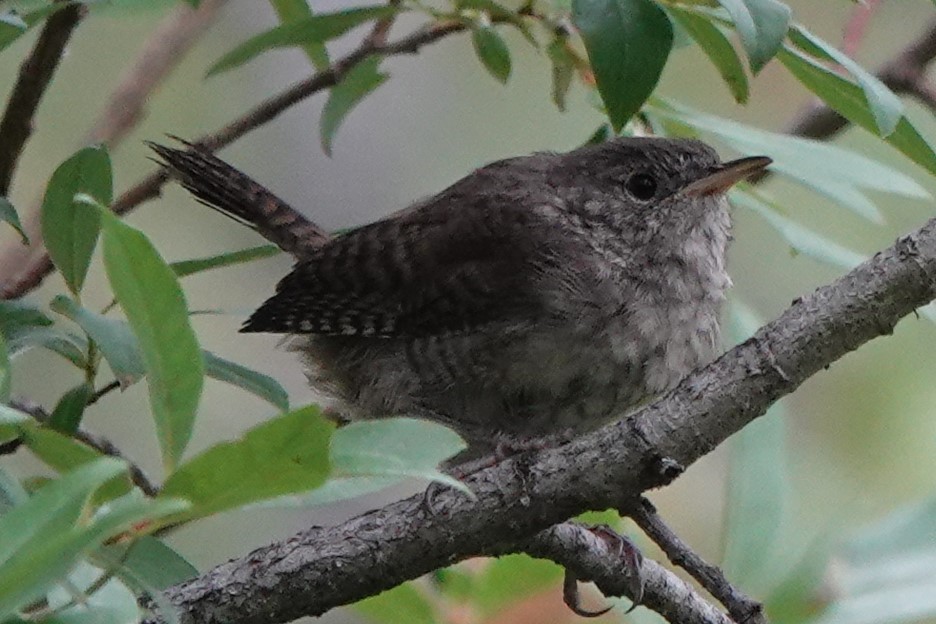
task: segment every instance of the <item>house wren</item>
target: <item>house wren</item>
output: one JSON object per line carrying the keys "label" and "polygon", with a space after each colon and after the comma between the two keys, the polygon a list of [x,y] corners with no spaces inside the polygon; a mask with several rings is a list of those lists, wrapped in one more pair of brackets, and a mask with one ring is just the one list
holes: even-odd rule
{"label": "house wren", "polygon": [[722,163],[712,149],[700,141],[645,138],[620,138],[564,154],[542,153],[495,162],[475,171],[437,195],[378,221],[333,238],[242,173],[197,147],[181,150],[152,145],[172,174],[201,201],[251,226],[298,258],[294,269],[277,284],[276,293],[248,319],[241,331],[291,334],[307,365],[312,386],[335,400],[335,411],[347,419],[410,415],[445,423],[464,435],[475,454],[498,445],[591,429],[677,383],[682,377],[714,356],[718,338],[718,309],[731,282],[725,268],[725,253],[730,237],[730,219],[725,193],[730,186],[771,163],[765,156]]}

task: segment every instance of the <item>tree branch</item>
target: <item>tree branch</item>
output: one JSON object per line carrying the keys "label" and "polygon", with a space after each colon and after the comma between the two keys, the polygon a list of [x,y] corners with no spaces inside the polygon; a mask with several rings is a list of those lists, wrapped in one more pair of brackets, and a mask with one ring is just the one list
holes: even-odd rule
{"label": "tree branch", "polygon": [[582,511],[613,506],[615,502],[669,482],[675,475],[672,466],[689,466],[817,372],[874,337],[891,333],[898,320],[936,297],[936,219],[831,284],[795,302],[785,313],[710,365],[689,375],[676,389],[623,420],[533,457],[510,458],[465,480],[477,496],[474,501],[451,489],[435,494],[430,512],[420,496],[400,501],[330,528],[314,527],[219,566],[197,578],[170,588],[166,595],[179,610],[182,623],[283,623],[305,615],[318,615],[470,556],[504,551]]}
{"label": "tree branch", "polygon": [[70,4],[61,8],[48,18],[31,53],[21,65],[17,81],[13,88],[0,124],[0,196],[8,195],[12,178],[22,150],[33,129],[33,117],[58,65],[73,31],[85,13],[85,6],[78,4]]}

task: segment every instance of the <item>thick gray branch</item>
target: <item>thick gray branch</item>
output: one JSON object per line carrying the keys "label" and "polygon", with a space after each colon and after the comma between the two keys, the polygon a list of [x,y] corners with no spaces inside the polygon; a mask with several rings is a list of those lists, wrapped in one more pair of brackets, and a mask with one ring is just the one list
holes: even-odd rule
{"label": "thick gray branch", "polygon": [[169,589],[168,598],[180,609],[182,622],[243,624],[286,622],[304,615],[318,615],[465,558],[506,548],[586,510],[604,508],[673,479],[675,466],[688,466],[765,411],[772,402],[797,388],[804,380],[871,339],[890,332],[900,319],[936,297],[936,223],[935,219],[833,283],[795,302],[784,314],[712,364],[690,375],[673,391],[621,421],[531,458],[517,456],[466,480],[477,496],[475,501],[448,489],[434,496],[431,513],[419,496],[375,510],[334,527],[314,527],[217,567],[202,576]]}

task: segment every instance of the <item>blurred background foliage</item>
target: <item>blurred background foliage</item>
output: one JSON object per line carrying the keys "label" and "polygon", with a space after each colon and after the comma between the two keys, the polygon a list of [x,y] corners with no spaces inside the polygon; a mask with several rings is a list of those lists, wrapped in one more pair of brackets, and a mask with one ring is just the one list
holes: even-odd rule
{"label": "blurred background foliage", "polygon": [[[317,129],[325,94],[307,100],[223,151],[221,155],[330,230],[364,224],[439,190],[485,162],[538,150],[567,150],[582,144],[603,120],[582,88],[574,86],[563,114],[550,101],[549,65],[512,30],[502,30],[513,56],[513,71],[503,86],[475,59],[469,35],[451,36],[410,56],[392,57],[381,65],[391,78],[351,113],[333,140],[331,158],[321,148]],[[783,454],[789,498],[781,550],[800,552],[842,542],[895,509],[936,495],[936,325],[910,316],[889,337],[875,341],[815,377],[784,402]],[[166,133],[192,138],[221,125],[309,72],[309,60],[299,49],[273,51],[236,70],[205,78],[206,70],[234,44],[277,23],[267,2],[236,1],[228,3],[217,23],[148,103],[147,117],[112,155],[117,191],[154,169],[142,140],[163,140]],[[105,11],[80,27],[39,113],[36,133],[26,147],[11,200],[22,210],[37,203],[54,168],[78,147],[89,123],[143,40],[174,3],[167,0],[140,1],[141,8]],[[266,298],[291,262],[279,257],[190,277],[184,286],[191,309],[225,309],[236,314],[196,316],[193,321],[203,347],[275,377],[287,388],[294,406],[314,401],[294,355],[278,347],[275,336],[236,334],[242,316]],[[749,104],[738,106],[707,59],[694,46],[674,50],[656,94],[690,104],[693,108],[779,132],[812,96],[775,61],[752,81]],[[366,498],[313,508],[236,510],[207,518],[175,532],[166,540],[200,570],[312,524],[330,524],[415,490],[400,488]],[[729,267],[737,288],[756,317],[772,319],[794,299],[844,272],[805,256],[793,254],[776,233],[750,212],[738,210]],[[885,221],[877,226],[792,183],[774,178],[765,185],[793,219],[857,251],[870,255],[933,215],[933,201],[874,195]],[[128,216],[128,222],[146,232],[167,260],[176,261],[260,244],[255,234],[198,205],[178,186],[168,185],[161,198]],[[676,483],[650,496],[678,533],[704,556],[717,561],[721,552],[729,453],[728,445],[694,465]],[[152,474],[159,474],[160,456],[141,383],[90,407],[84,423],[103,433]],[[188,455],[238,435],[277,413],[267,402],[209,380]],[[856,55],[864,67],[876,67],[901,49],[935,13],[931,1],[895,0],[881,4]],[[74,383],[73,370],[53,354],[32,350],[17,361],[12,392],[50,406]],[[535,585],[538,599],[522,604],[493,600],[488,622],[567,622],[576,618],[561,607],[558,589]],[[837,43],[854,4],[844,1],[789,0],[795,18],[827,41]],[[899,169],[936,195],[934,179],[869,133],[852,127],[833,141]],[[417,587],[452,588],[451,596],[504,588],[490,579],[488,589],[473,587],[458,569],[418,583]],[[2,54],[0,85],[10,85],[36,34],[31,32]],[[936,136],[932,113],[907,99],[907,113],[924,137]],[[411,589],[402,590],[391,610],[404,622],[435,621],[414,598],[412,614],[400,609]],[[100,263],[93,264],[85,292],[88,299],[105,300],[109,293]],[[44,471],[38,463],[22,453],[3,463],[20,477]],[[480,615],[454,601],[446,612],[446,622],[476,622]],[[32,298],[46,302],[64,286],[56,274]],[[348,8],[349,1],[314,1],[317,13]],[[824,571],[825,587],[832,593],[850,580]],[[357,44],[360,30],[329,47],[336,54]],[[328,621],[355,621],[362,616],[344,610],[326,615]],[[403,15],[393,32],[405,33],[420,18]],[[390,623],[386,610],[376,603],[362,610]],[[16,241],[9,228],[0,228],[0,246]],[[548,578],[552,565],[533,566]],[[504,583],[515,583],[520,562]]]}

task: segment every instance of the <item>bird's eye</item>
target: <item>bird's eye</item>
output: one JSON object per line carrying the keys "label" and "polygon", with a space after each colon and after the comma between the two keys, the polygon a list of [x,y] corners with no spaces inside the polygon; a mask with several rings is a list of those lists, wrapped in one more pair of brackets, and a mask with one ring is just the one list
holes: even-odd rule
{"label": "bird's eye", "polygon": [[649,174],[645,173],[637,173],[630,177],[625,184],[626,189],[637,199],[643,201],[649,200],[655,196],[657,189],[657,182],[655,178]]}

